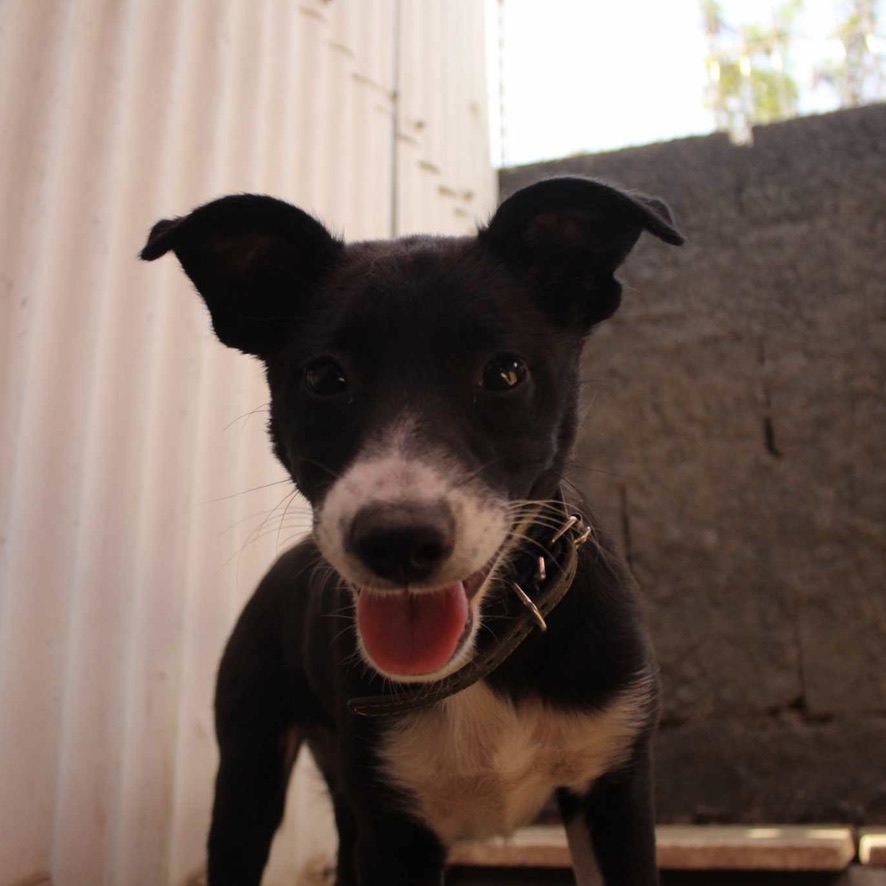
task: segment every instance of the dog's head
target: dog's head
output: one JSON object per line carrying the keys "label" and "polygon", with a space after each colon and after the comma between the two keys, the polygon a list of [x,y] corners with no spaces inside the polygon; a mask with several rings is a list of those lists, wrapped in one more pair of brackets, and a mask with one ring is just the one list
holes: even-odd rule
{"label": "dog's head", "polygon": [[365,658],[380,672],[398,680],[435,680],[459,668],[471,656],[491,578],[516,543],[528,517],[556,490],[576,430],[578,357],[586,333],[617,310],[622,288],[613,275],[645,229],[672,245],[682,241],[663,202],[585,179],[560,177],[527,187],[506,200],[475,238],[416,237],[346,245],[312,217],[287,203],[255,194],[225,197],[153,228],[141,258],[153,260],[172,250],[206,302],[220,341],[263,360],[271,393],[270,433],[275,452],[314,509],[314,533],[321,552],[355,592],[359,644]]}

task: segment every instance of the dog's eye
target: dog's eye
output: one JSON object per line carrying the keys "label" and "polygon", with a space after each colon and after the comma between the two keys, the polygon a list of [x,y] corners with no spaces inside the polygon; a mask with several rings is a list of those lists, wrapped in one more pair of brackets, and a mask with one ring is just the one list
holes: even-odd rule
{"label": "dog's eye", "polygon": [[496,357],[489,361],[484,368],[482,376],[481,384],[484,389],[498,392],[511,390],[521,384],[525,379],[528,373],[528,368],[522,359],[514,355],[504,354]]}
{"label": "dog's eye", "polygon": [[304,370],[304,385],[307,391],[317,397],[334,397],[345,393],[348,388],[348,381],[341,366],[334,360],[330,358],[320,358],[307,364]]}

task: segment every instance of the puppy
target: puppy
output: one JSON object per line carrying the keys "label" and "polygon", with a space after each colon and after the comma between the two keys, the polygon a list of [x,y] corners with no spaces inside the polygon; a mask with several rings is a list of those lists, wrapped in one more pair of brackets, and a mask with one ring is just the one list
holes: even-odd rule
{"label": "puppy", "polygon": [[532,819],[552,794],[563,812],[578,885],[657,883],[648,745],[657,710],[655,668],[630,577],[584,507],[569,499],[561,480],[577,426],[579,356],[588,333],[617,309],[622,289],[613,275],[645,230],[671,245],[683,242],[663,202],[585,179],[559,178],[532,185],[508,198],[475,237],[423,237],[345,244],[305,211],[266,196],[231,195],[155,225],[140,257],[151,261],[172,250],[205,301],[219,340],[263,361],[271,394],[269,431],[275,453],[313,509],[313,533],[273,564],[238,621],[219,667],[215,723],[221,753],[208,849],[211,886],[258,885],[282,811],[296,749],[307,742],[329,786],[340,839],[337,884],[441,884],[448,848],[457,840],[510,832]]}

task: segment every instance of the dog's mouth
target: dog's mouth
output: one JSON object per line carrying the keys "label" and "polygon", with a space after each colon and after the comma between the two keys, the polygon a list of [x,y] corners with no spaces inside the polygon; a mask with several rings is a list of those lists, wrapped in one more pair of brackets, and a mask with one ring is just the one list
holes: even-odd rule
{"label": "dog's mouth", "polygon": [[491,563],[464,579],[435,589],[409,590],[380,590],[361,588],[357,590],[356,613],[357,625],[365,652],[377,669],[386,674],[413,677],[432,674],[446,667],[455,657],[472,633],[473,616],[470,603],[484,584],[492,569]]}

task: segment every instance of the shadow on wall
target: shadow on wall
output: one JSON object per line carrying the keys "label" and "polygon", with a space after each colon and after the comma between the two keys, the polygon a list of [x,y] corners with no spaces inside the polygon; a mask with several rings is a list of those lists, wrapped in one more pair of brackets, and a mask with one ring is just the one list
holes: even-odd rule
{"label": "shadow on wall", "polygon": [[665,688],[664,718],[657,751],[661,821],[886,821],[886,467],[886,292],[882,255],[886,237],[886,104],[756,128],[753,147],[735,147],[721,134],[501,171],[501,196],[555,173],[590,175],[666,198],[690,243],[680,252],[640,247],[622,275],[626,286],[622,310],[589,342],[584,369],[586,415],[571,476],[591,500],[605,529],[618,538],[646,597]]}

